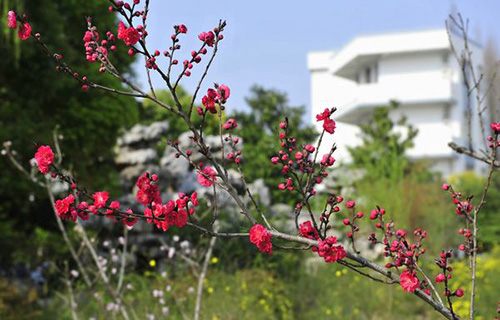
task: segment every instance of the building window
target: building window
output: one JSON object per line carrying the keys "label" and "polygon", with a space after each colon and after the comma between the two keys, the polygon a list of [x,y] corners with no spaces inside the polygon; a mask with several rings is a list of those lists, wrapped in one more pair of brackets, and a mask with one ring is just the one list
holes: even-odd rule
{"label": "building window", "polygon": [[451,116],[451,105],[446,103],[443,109],[443,121],[447,122],[448,121],[450,120]]}
{"label": "building window", "polygon": [[356,77],[356,79],[357,83],[361,84],[365,84],[376,83],[378,79],[378,66],[379,65],[375,64],[366,67],[359,72]]}
{"label": "building window", "polygon": [[369,67],[368,66],[365,70],[365,75],[366,83],[371,83],[371,68]]}

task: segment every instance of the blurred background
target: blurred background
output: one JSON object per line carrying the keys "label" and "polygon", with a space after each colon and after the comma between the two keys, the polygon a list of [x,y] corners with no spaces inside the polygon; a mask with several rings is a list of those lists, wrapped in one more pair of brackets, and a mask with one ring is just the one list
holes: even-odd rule
{"label": "blurred background", "polygon": [[[107,219],[92,218],[79,224],[57,221],[49,197],[60,198],[66,191],[62,185],[37,183],[13,164],[12,157],[29,173],[36,142],[61,146],[64,167],[88,190],[107,190],[125,206],[141,210],[134,200],[134,181],[146,170],[159,174],[162,197],[169,200],[174,194],[198,191],[201,200],[217,196],[197,184],[195,171],[166,144],[167,139],[178,139],[183,149],[192,146],[186,126],[149,102],[93,91],[84,93],[79,84],[58,73],[32,42],[22,43],[4,21],[10,8],[27,14],[34,29],[53,50],[63,54],[68,65],[98,83],[120,89],[121,83],[85,60],[82,37],[86,28],[85,17],[90,15],[101,33],[116,30],[118,18],[107,10],[109,1],[0,0],[0,140],[2,144],[0,191],[0,319],[124,319],[191,319],[201,291],[201,319],[401,319],[438,319],[438,315],[397,286],[377,284],[338,265],[325,265],[308,251],[276,250],[270,258],[261,254],[245,239],[220,239],[213,242],[188,228],[160,232],[141,222],[130,230]],[[456,230],[462,225],[447,194],[441,191],[441,182],[448,181],[465,194],[479,195],[485,182],[484,167],[452,152],[447,143],[467,144],[466,95],[462,77],[449,38],[459,52],[463,46],[460,29],[444,27],[450,13],[470,20],[468,31],[474,69],[485,76],[482,86],[486,122],[498,121],[500,82],[496,75],[500,52],[500,1],[435,1],[401,2],[369,0],[345,2],[318,1],[313,4],[278,1],[221,1],[211,4],[199,1],[151,1],[148,47],[162,51],[168,48],[173,24],[186,24],[189,33],[182,38],[184,56],[198,45],[197,33],[215,28],[220,18],[229,22],[218,55],[205,84],[224,83],[232,89],[225,116],[238,119],[238,134],[244,145],[243,170],[252,191],[279,229],[293,232],[292,209],[297,199],[276,190],[281,176],[268,162],[278,149],[277,128],[280,120],[288,115],[294,135],[303,142],[315,142],[318,127],[314,116],[325,108],[336,107],[337,132],[328,143],[338,143],[337,160],[316,202],[318,211],[330,193],[357,199],[360,211],[368,212],[378,204],[404,229],[424,228],[428,233],[426,263],[431,274],[437,273],[432,260],[443,248],[456,249],[461,239]],[[495,176],[481,217],[477,319],[494,318],[498,296],[500,260],[500,178]],[[113,55],[113,63],[143,89],[149,88],[143,60],[130,57],[122,44]],[[240,216],[231,200],[218,193],[224,216],[223,232],[240,228]],[[464,287],[467,296],[469,271],[457,249],[452,287]],[[178,91],[182,103],[189,103],[202,68],[197,69]],[[206,131],[213,151],[221,148],[216,121],[208,123]],[[380,249],[361,241],[362,253],[384,264]],[[154,74],[152,78],[157,96],[168,104],[173,100]],[[474,125],[471,134],[479,149],[485,148],[479,126]],[[229,171],[233,183],[243,196],[245,192],[237,171]],[[334,234],[343,241],[342,212],[334,223]],[[468,314],[468,302],[462,299],[454,305],[458,314]],[[367,236],[372,227],[361,224],[362,233]],[[208,222],[211,216],[200,214],[200,220]],[[209,203],[201,202],[202,209],[209,212]]]}

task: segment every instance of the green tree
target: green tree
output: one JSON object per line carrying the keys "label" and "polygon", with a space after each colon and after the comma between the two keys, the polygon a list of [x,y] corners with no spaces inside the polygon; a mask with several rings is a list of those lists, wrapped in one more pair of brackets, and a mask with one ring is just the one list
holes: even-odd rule
{"label": "green tree", "polygon": [[[52,132],[58,124],[60,133],[64,138],[61,143],[66,167],[78,167],[78,180],[97,186],[110,185],[114,173],[113,156],[113,147],[121,128],[131,125],[137,120],[137,109],[135,100],[126,97],[116,96],[97,91],[91,93],[82,91],[78,82],[69,80],[56,72],[54,63],[49,59],[44,58],[37,46],[30,43],[32,39],[22,43],[18,40],[14,30],[6,28],[6,19],[2,18],[0,39],[0,141],[10,140],[22,161],[26,164],[35,152],[34,142],[53,143]],[[110,76],[98,72],[98,64],[91,64],[86,61],[82,38],[86,28],[86,16],[93,14],[93,20],[102,36],[109,30],[116,31],[117,17],[107,11],[108,2],[104,0],[79,1],[75,0],[55,1],[46,0],[34,1],[8,1],[2,1],[3,17],[10,8],[28,16],[35,32],[39,32],[44,42],[50,45],[50,49],[63,55],[67,63],[81,75],[86,75],[95,82],[114,87],[121,87],[120,81]],[[50,226],[54,223],[49,205],[45,198],[45,194],[21,177],[3,156],[0,164],[4,169],[0,178],[0,219],[2,228],[17,230],[21,239],[28,241],[35,225]],[[130,73],[133,60],[127,55],[125,46],[118,44],[118,50],[112,56],[115,65],[124,72]],[[4,240],[3,248],[13,248],[21,246],[11,237]],[[35,202],[28,202],[29,193],[36,194]],[[5,241],[13,241],[14,245],[10,246]]]}
{"label": "green tree", "polygon": [[354,147],[349,147],[348,150],[353,160],[352,165],[356,168],[361,168],[365,173],[364,178],[373,181],[382,178],[388,178],[393,181],[397,181],[403,177],[405,171],[409,165],[406,153],[413,145],[413,141],[418,132],[414,127],[407,123],[407,119],[403,116],[396,122],[391,119],[390,112],[398,107],[397,102],[391,102],[389,106],[375,108],[372,118],[366,123],[360,126],[362,143],[358,146]]}
{"label": "green tree", "polygon": [[293,199],[290,199],[289,194],[285,195],[277,190],[277,186],[282,180],[280,170],[270,164],[270,158],[275,155],[281,147],[278,137],[279,122],[288,117],[291,130],[291,135],[295,137],[302,143],[307,143],[312,142],[316,135],[313,126],[304,126],[303,119],[305,107],[293,107],[288,104],[288,99],[286,94],[272,89],[268,89],[255,85],[250,89],[250,96],[246,98],[249,109],[247,112],[243,111],[238,111],[233,114],[237,120],[241,128],[238,133],[243,139],[245,147],[244,154],[245,164],[244,162],[243,171],[248,180],[251,181],[264,177],[266,183],[272,190],[273,200],[293,204]]}

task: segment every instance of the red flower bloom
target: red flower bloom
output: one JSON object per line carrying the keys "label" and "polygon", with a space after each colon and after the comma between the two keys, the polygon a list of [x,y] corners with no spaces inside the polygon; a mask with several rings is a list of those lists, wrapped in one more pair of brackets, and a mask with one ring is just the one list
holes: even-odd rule
{"label": "red flower bloom", "polygon": [[16,28],[17,26],[17,21],[15,12],[11,10],[10,12],[9,10],[7,17],[8,21],[7,26],[11,28]]}
{"label": "red flower bloom", "polygon": [[118,26],[118,29],[117,38],[123,40],[126,45],[129,46],[136,44],[140,39],[140,35],[138,31],[134,28],[132,27],[126,28],[124,23],[120,22]]}
{"label": "red flower bloom", "polygon": [[198,38],[206,44],[207,46],[212,47],[214,44],[215,36],[213,32],[211,31],[207,32],[203,32],[198,35]]}
{"label": "red flower bloom", "polygon": [[401,286],[405,291],[409,292],[413,292],[420,287],[420,284],[418,279],[414,274],[409,272],[410,271],[404,271],[400,276],[400,282]]}
{"label": "red flower bloom", "polygon": [[356,204],[354,200],[351,200],[346,202],[346,207],[349,208],[353,208]]}
{"label": "red flower bloom", "polygon": [[270,255],[272,254],[272,246],[271,239],[272,235],[265,227],[260,224],[255,224],[250,230],[249,234],[250,242],[257,246],[259,250],[259,251],[267,253]]}
{"label": "red flower bloom", "polygon": [[331,166],[335,163],[335,159],[330,155],[329,154],[325,154],[322,158],[321,163],[322,165],[327,167]]}
{"label": "red flower bloom", "polygon": [[[122,220],[123,224],[130,228],[131,228],[137,223],[138,219],[131,216],[128,216]],[[133,212],[130,208],[125,211],[126,214],[132,214]]]}
{"label": "red flower bloom", "polygon": [[329,133],[332,134],[333,134],[336,128],[336,124],[334,120],[330,119],[325,119],[323,125],[324,130]]}
{"label": "red flower bloom", "polygon": [[230,91],[229,87],[223,84],[219,85],[217,94],[220,99],[226,100],[228,99],[230,95]]}
{"label": "red flower bloom", "polygon": [[109,195],[108,192],[104,191],[105,192],[96,192],[93,194],[94,202],[94,206],[97,208],[101,208],[105,206],[108,199],[109,199]]}
{"label": "red flower bloom", "polygon": [[213,89],[211,88],[207,90],[207,94],[202,98],[202,104],[213,114],[215,114],[217,111],[215,105],[218,100],[217,99],[217,92]]}
{"label": "red flower bloom", "polygon": [[136,185],[139,189],[136,196],[138,202],[142,203],[143,205],[148,206],[152,202],[161,203],[161,196],[159,190],[158,185],[152,183],[152,177],[156,175],[154,175],[150,178],[148,173],[146,172],[139,177],[136,182]]}
{"label": "red flower bloom", "polygon": [[436,282],[439,283],[443,282],[446,279],[444,274],[441,273],[437,275],[435,279]]}
{"label": "red flower bloom", "polygon": [[[72,218],[70,207],[74,203],[75,199],[73,195],[70,194],[65,198],[61,200],[57,200],[55,204],[56,212],[59,217],[63,219],[67,219]],[[74,220],[76,220],[76,215]]]}
{"label": "red flower bloom", "polygon": [[194,192],[191,196],[191,201],[194,207],[197,207],[199,204],[199,202],[197,198],[197,192]]}
{"label": "red flower bloom", "polygon": [[500,133],[500,123],[491,123],[490,128],[491,126],[491,129],[497,133]]}
{"label": "red flower bloom", "polygon": [[19,26],[18,33],[18,37],[22,40],[26,40],[30,37],[32,28],[28,22],[25,22]]}
{"label": "red flower bloom", "polygon": [[169,225],[174,225],[180,228],[186,225],[187,221],[187,213],[186,211],[181,209],[181,210],[176,211],[172,210],[167,216],[167,221]]}
{"label": "red flower bloom", "polygon": [[215,180],[216,180],[216,172],[210,167],[205,167],[198,175],[197,181],[203,186],[205,187],[209,187],[213,185]]}
{"label": "red flower bloom", "polygon": [[187,27],[183,24],[182,24],[178,26],[178,32],[181,33],[185,33],[183,34],[187,33]]}
{"label": "red flower bloom", "polygon": [[40,146],[37,151],[35,155],[35,159],[37,162],[39,171],[44,174],[48,174],[50,166],[53,162],[54,160],[54,155],[50,146]]}
{"label": "red flower bloom", "polygon": [[337,262],[335,261],[341,260],[346,257],[346,253],[344,248],[340,245],[335,245],[337,241],[336,237],[330,236],[323,241],[319,241],[317,248],[312,248],[317,250],[319,256],[324,258],[325,262],[330,263]]}
{"label": "red flower bloom", "polygon": [[305,222],[301,223],[299,227],[299,231],[302,236],[307,238],[316,240],[320,238],[319,237],[318,233],[314,228],[310,220]]}
{"label": "red flower bloom", "polygon": [[316,120],[318,121],[322,121],[328,119],[330,115],[330,110],[327,108],[325,108],[323,112],[316,115]]}

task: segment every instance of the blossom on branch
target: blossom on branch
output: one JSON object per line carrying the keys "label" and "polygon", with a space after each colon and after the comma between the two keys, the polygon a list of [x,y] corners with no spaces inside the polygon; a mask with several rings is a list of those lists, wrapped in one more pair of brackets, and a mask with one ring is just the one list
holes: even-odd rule
{"label": "blossom on branch", "polygon": [[250,229],[249,234],[250,242],[257,246],[259,251],[267,253],[270,255],[272,254],[272,246],[271,239],[272,235],[262,224],[256,224]]}
{"label": "blossom on branch", "polygon": [[12,28],[16,28],[17,26],[17,21],[15,12],[11,10],[11,11],[8,12],[7,19],[8,19],[7,23],[8,27]]}
{"label": "blossom on branch", "polygon": [[416,289],[420,288],[420,284],[418,278],[412,273],[407,270],[400,275],[400,282],[401,286],[405,291],[413,293]]}
{"label": "blossom on branch", "polygon": [[20,24],[18,31],[18,35],[21,40],[27,40],[31,35],[32,28],[28,22],[27,22]]}
{"label": "blossom on branch", "polygon": [[210,167],[206,167],[202,169],[202,170],[198,175],[197,181],[203,186],[205,187],[209,187],[213,185],[216,179],[216,171]]}
{"label": "blossom on branch", "polygon": [[53,163],[54,159],[54,155],[52,150],[50,146],[40,146],[37,151],[35,155],[35,159],[37,163],[39,171],[44,174],[48,173],[50,169],[50,165]]}
{"label": "blossom on branch", "polygon": [[125,45],[129,46],[134,45],[140,40],[140,35],[138,31],[133,27],[126,28],[125,24],[121,21],[118,26],[118,29],[117,38],[123,40],[125,44]]}
{"label": "blossom on branch", "polygon": [[104,191],[102,192],[95,192],[93,195],[94,200],[94,204],[95,208],[103,208],[106,204],[107,200],[109,199],[109,195],[108,192]]}
{"label": "blossom on branch", "polygon": [[329,133],[332,134],[333,134],[336,128],[336,124],[334,120],[330,119],[325,119],[323,125],[324,130]]}

